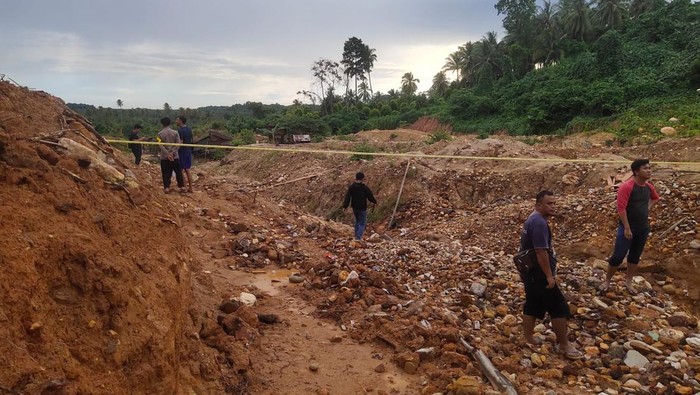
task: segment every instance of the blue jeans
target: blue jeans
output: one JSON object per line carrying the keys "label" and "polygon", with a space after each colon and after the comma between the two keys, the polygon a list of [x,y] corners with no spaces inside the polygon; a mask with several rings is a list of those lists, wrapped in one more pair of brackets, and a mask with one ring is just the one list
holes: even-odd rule
{"label": "blue jeans", "polygon": [[620,223],[618,227],[613,255],[609,259],[609,265],[615,267],[620,266],[626,255],[628,264],[638,264],[644,248],[649,232],[649,228],[637,229],[632,229],[632,239],[627,239],[624,235],[624,226]]}
{"label": "blue jeans", "polygon": [[355,217],[354,231],[356,240],[361,240],[364,233],[366,227],[367,217],[367,210],[358,210],[353,208],[353,213]]}

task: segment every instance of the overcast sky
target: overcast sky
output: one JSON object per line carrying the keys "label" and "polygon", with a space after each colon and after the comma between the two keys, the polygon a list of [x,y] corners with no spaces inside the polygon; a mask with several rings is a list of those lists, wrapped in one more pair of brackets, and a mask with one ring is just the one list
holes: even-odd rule
{"label": "overcast sky", "polygon": [[493,1],[480,0],[200,0],[2,0],[0,10],[0,72],[21,84],[53,94],[68,102],[84,103],[116,108],[116,99],[122,99],[125,108],[161,108],[166,101],[174,108],[225,105],[255,101],[288,105],[296,98],[303,99],[295,92],[312,89],[311,67],[314,61],[323,58],[341,61],[344,42],[354,35],[375,50],[378,57],[372,76],[374,90],[384,92],[400,88],[401,75],[410,71],[420,80],[419,91],[428,90],[434,75],[441,69],[447,56],[465,42],[478,40],[488,31],[495,30],[502,39],[501,17],[496,14]]}

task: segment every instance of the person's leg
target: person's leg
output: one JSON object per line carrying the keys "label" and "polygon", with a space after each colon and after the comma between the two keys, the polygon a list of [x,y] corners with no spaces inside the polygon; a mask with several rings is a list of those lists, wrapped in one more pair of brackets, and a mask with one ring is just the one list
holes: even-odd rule
{"label": "person's leg", "polygon": [[537,319],[543,319],[545,315],[545,311],[543,303],[543,294],[546,284],[546,280],[543,275],[529,274],[531,275],[523,277],[523,281],[525,293],[525,302],[523,306],[523,335],[527,343],[533,344],[537,344],[537,341],[534,337],[534,329]]}
{"label": "person's leg", "polygon": [[357,239],[360,240],[362,239],[366,227],[367,217],[367,212],[366,210],[362,210],[358,219],[359,226],[358,227],[358,232]]}
{"label": "person's leg", "polygon": [[171,172],[172,170],[168,160],[162,160],[160,161],[162,177],[164,189],[167,193],[169,191],[171,179]]}
{"label": "person's leg", "polygon": [[177,183],[178,187],[182,190],[184,189],[184,183],[182,171],[180,167],[179,159],[175,159],[172,163],[173,163],[173,170],[175,173]]}
{"label": "person's leg", "polygon": [[557,342],[561,351],[563,352],[567,352],[573,349],[568,340],[567,318],[554,318],[551,320],[552,324],[552,328],[556,336]]}
{"label": "person's leg", "polygon": [[552,289],[546,290],[547,309],[552,320],[552,328],[555,334],[560,353],[563,353],[568,359],[580,359],[584,355],[579,351],[569,342],[568,335],[568,329],[567,325],[570,314],[570,310],[565,298],[559,287],[556,286]]}
{"label": "person's leg", "polygon": [[624,227],[620,223],[617,230],[617,231],[613,254],[608,261],[609,265],[606,274],[605,282],[601,285],[601,290],[607,290],[613,276],[629,251],[631,242],[624,235]]}
{"label": "person's leg", "polygon": [[190,169],[189,168],[185,168],[187,169],[184,169],[186,175],[188,186],[188,192],[192,192],[193,191],[191,177]]}
{"label": "person's leg", "polygon": [[354,235],[356,240],[357,240],[361,239],[360,228],[360,221],[361,211],[353,208],[353,213],[355,218],[354,227]]}
{"label": "person's leg", "polygon": [[133,151],[135,158],[135,163],[136,165],[140,165],[140,164],[142,153],[140,150],[136,150],[134,151]]}
{"label": "person's leg", "polygon": [[633,235],[627,259],[628,264],[627,268],[628,268],[626,280],[627,288],[632,290],[632,281],[637,272],[639,262],[649,234],[649,229],[633,230]]}
{"label": "person's leg", "polygon": [[534,330],[536,323],[536,317],[530,315],[524,314],[523,317],[523,332],[526,342],[532,344],[536,344],[536,341],[534,337]]}

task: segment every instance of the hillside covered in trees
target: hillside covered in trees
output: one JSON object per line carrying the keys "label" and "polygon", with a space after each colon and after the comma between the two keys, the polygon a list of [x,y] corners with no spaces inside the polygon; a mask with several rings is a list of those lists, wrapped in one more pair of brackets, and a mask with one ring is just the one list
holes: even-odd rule
{"label": "hillside covered in trees", "polygon": [[69,106],[87,116],[101,133],[116,135],[126,132],[136,121],[146,126],[147,135],[156,133],[159,117],[185,115],[197,133],[210,128],[225,129],[239,137],[238,142],[248,143],[254,131],[282,127],[316,136],[351,133],[371,129],[395,129],[428,114],[450,125],[455,132],[487,134],[501,132],[517,135],[541,134],[600,129],[613,132],[624,139],[637,138],[652,140],[660,136],[657,129],[670,117],[679,118],[678,133],[688,136],[700,133],[700,4],[687,0],[633,0],[598,0],[591,3],[581,0],[544,1],[540,7],[534,0],[499,0],[494,10],[502,16],[506,36],[500,40],[494,32],[486,32],[480,41],[464,43],[446,59],[443,69],[436,73],[429,91],[417,92],[417,80],[409,70],[404,74],[397,88],[386,92],[373,92],[370,72],[382,56],[358,37],[351,37],[344,44],[341,60],[319,59],[313,63],[309,73],[315,89],[298,91],[300,98],[289,105],[249,102],[228,107],[202,107],[195,109],[172,109],[166,102],[162,109],[121,109],[122,101],[117,100],[118,110],[74,103]]}

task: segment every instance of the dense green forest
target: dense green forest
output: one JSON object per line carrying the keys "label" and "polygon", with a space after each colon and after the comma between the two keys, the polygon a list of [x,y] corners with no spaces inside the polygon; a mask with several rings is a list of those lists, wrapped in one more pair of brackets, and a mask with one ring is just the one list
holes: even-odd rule
{"label": "dense green forest", "polygon": [[321,58],[313,63],[309,74],[315,90],[297,92],[300,98],[290,105],[271,105],[255,102],[226,106],[172,109],[166,102],[162,109],[121,109],[122,101],[117,99],[117,109],[78,104],[68,104],[92,120],[99,132],[113,135],[126,132],[136,121],[146,126],[146,135],[155,134],[160,117],[185,115],[196,133],[212,129],[227,130],[235,137],[235,144],[251,143],[253,133],[278,127],[319,136],[350,133],[371,129],[393,129],[413,122],[423,115],[433,116],[452,126],[454,132],[486,134],[502,132],[518,135],[561,133],[584,130],[603,130],[616,133],[621,139],[638,138],[649,140],[661,137],[658,131],[673,116],[681,121],[673,126],[684,136],[700,135],[700,4],[687,0],[634,0],[630,2],[622,0],[560,0],[557,4],[544,1],[540,7],[534,0],[499,0],[495,12],[502,16],[506,36],[500,41],[495,32],[486,32],[480,41],[465,43],[446,59],[444,68],[435,75],[427,92],[417,92],[417,81],[410,71],[405,73],[396,88],[384,93],[372,91],[371,72],[381,55],[356,36],[344,42],[341,62]]}

